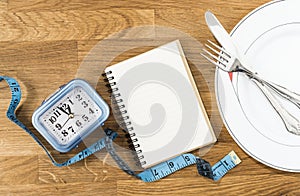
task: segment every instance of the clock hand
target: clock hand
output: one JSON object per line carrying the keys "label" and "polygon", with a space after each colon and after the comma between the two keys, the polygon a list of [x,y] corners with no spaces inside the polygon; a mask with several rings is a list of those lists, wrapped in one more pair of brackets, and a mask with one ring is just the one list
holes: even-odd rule
{"label": "clock hand", "polygon": [[62,125],[61,129],[62,129],[71,118],[68,118],[64,124]]}
{"label": "clock hand", "polygon": [[62,107],[58,107],[58,109],[59,109],[64,113],[68,115],[69,115],[69,113],[65,111]]}
{"label": "clock hand", "polygon": [[70,115],[72,114],[72,112],[69,104],[66,104],[66,111],[67,109],[69,113],[67,114]]}
{"label": "clock hand", "polygon": [[71,109],[69,104],[63,104],[64,108],[66,109],[63,109],[63,107],[58,107],[62,112],[68,115],[71,115],[72,113]]}
{"label": "clock hand", "polygon": [[74,114],[70,114],[68,118],[64,124],[62,125],[61,129],[65,126],[70,119],[74,118]]}
{"label": "clock hand", "polygon": [[74,114],[74,116],[81,116],[85,114],[83,114]]}

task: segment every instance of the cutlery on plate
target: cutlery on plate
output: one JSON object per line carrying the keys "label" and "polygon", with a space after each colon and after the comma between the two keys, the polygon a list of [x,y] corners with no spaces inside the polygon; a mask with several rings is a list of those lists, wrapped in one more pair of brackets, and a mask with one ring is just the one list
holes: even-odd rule
{"label": "cutlery on plate", "polygon": [[251,78],[251,79],[263,93],[271,104],[282,120],[285,125],[286,129],[291,133],[296,135],[300,135],[300,121],[287,111],[276,98],[265,86],[266,85],[262,83],[257,80],[258,79]]}
{"label": "cutlery on plate", "polygon": [[294,104],[300,109],[300,96],[299,94],[288,89],[282,86],[270,81],[268,81],[262,78],[255,72],[250,69],[249,66],[245,66],[246,64],[243,60],[242,55],[240,55],[231,37],[227,32],[213,13],[209,11],[208,10],[205,14],[205,16],[206,22],[210,30],[219,43],[229,52],[234,56],[236,57],[236,61],[234,65],[236,65],[231,67],[232,70],[227,70],[230,72],[238,71],[247,73],[247,74],[252,76],[250,77],[255,77],[262,82],[270,87],[271,91],[272,90],[280,96],[281,96]]}
{"label": "cutlery on plate", "polygon": [[[267,87],[267,84],[265,83],[258,77],[251,72],[247,72],[247,70],[239,70],[246,74],[257,86],[265,96],[278,114],[282,120],[285,125],[286,129],[291,133],[298,135],[300,135],[300,121],[296,118],[289,112],[288,112],[271,92]],[[225,49],[220,47],[212,42],[208,40],[209,44],[204,45],[211,51],[204,49],[202,50],[205,52],[200,54],[210,62],[226,72],[238,71],[239,67],[235,64],[240,64],[239,60]]]}

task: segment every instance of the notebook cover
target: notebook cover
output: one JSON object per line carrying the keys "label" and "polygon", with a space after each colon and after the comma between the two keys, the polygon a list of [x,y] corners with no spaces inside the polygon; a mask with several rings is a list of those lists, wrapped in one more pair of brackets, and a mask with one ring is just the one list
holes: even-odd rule
{"label": "notebook cover", "polygon": [[147,168],[176,156],[205,146],[214,143],[216,139],[208,118],[199,93],[179,41],[177,40],[106,68],[105,73],[111,72],[114,79],[110,82],[118,90],[112,93],[120,93],[121,104],[126,107],[121,109],[126,111],[129,118],[126,120],[130,125],[126,126],[132,135],[132,141],[134,141],[135,149],[139,153],[140,161],[143,167]]}

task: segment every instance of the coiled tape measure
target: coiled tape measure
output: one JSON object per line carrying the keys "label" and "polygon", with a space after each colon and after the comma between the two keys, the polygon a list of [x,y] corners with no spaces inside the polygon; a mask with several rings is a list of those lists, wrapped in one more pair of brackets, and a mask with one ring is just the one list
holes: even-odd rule
{"label": "coiled tape measure", "polygon": [[12,121],[23,129],[43,148],[50,159],[54,165],[59,167],[66,166],[73,164],[83,159],[104,148],[105,148],[115,161],[122,170],[131,175],[146,182],[151,182],[156,181],[169,175],[177,171],[190,165],[196,164],[197,168],[199,174],[212,180],[216,181],[223,177],[226,173],[240,163],[241,161],[234,151],[232,151],[222,159],[214,165],[212,166],[206,161],[202,159],[191,154],[183,154],[179,156],[164,162],[145,170],[138,174],[131,169],[118,155],[115,150],[113,146],[113,140],[117,137],[117,133],[108,128],[104,130],[106,135],[105,137],[100,139],[96,142],[87,148],[77,154],[73,157],[66,161],[62,163],[58,163],[44,145],[40,141],[22,122],[18,120],[15,114],[16,109],[20,102],[21,98],[21,89],[18,83],[15,79],[8,77],[4,76],[0,76],[0,81],[5,80],[9,86],[12,94],[11,102],[7,111],[7,117]]}

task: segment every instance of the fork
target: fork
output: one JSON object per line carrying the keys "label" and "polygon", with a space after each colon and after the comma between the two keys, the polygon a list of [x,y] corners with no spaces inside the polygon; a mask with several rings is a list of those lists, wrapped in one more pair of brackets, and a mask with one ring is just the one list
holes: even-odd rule
{"label": "fork", "polygon": [[[249,77],[254,78],[262,83],[266,85],[271,89],[278,95],[293,103],[295,105],[300,109],[300,95],[282,86],[266,80],[258,76],[258,74],[254,72],[242,65],[238,58],[234,56],[224,49],[212,42],[212,41],[208,40],[208,43],[212,44],[211,45],[205,44],[206,47],[213,52],[218,55],[218,57],[207,50],[203,49],[204,52],[214,59],[218,61],[216,62],[206,56],[202,54],[201,55],[203,56],[209,61],[217,66],[221,69],[227,72],[242,72],[249,76]],[[220,56],[221,53],[224,56]],[[217,51],[218,48],[220,52]]]}
{"label": "fork", "polygon": [[[296,135],[300,135],[300,121],[287,111],[277,99],[269,90],[267,86],[276,93],[289,101],[293,102],[299,109],[300,107],[299,100],[294,98],[289,100],[290,96],[285,94],[280,88],[284,88],[288,91],[290,91],[285,88],[278,85],[280,89],[276,89],[277,85],[272,85],[275,83],[270,83],[260,78],[256,74],[242,66],[238,59],[230,54],[225,49],[220,47],[209,40],[208,41],[212,46],[205,44],[206,47],[215,54],[213,54],[204,48],[203,51],[205,52],[200,54],[210,62],[226,72],[242,72],[246,74],[256,85],[261,91],[263,93],[282,120],[287,130],[291,133]],[[288,93],[293,93],[292,91]]]}

